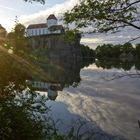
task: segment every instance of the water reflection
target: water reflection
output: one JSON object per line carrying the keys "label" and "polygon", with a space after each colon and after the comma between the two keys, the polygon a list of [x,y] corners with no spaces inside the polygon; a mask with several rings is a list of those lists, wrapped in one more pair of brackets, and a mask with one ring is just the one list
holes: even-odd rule
{"label": "water reflection", "polygon": [[132,62],[127,61],[113,60],[115,61],[111,60],[105,60],[107,59],[103,60],[96,60],[95,63],[97,67],[100,67],[104,69],[112,69],[113,68],[122,69],[126,71],[131,70],[133,68],[136,70],[140,70],[140,61],[136,60],[138,61],[130,61]]}
{"label": "water reflection", "polygon": [[[75,60],[73,57],[68,60],[50,59],[49,63],[45,64],[40,62],[34,63],[30,63],[18,57],[13,55],[9,55],[3,52],[0,57],[0,91],[1,97],[0,95],[1,102],[3,97],[7,96],[7,97],[11,96],[11,88],[12,86],[12,93],[17,93],[26,89],[29,88],[34,91],[42,91],[48,94],[47,95],[49,100],[56,100],[56,102],[50,102],[52,106],[56,103],[55,110],[56,114],[66,114],[62,111],[64,107],[70,115],[78,117],[88,116],[89,120],[94,116],[90,116],[93,112],[96,119],[101,119],[100,123],[104,126],[106,125],[106,117],[110,118],[114,122],[120,117],[122,118],[122,114],[117,110],[118,115],[114,116],[113,110],[117,107],[112,105],[116,104],[121,110],[126,111],[118,102],[123,101],[124,105],[128,106],[130,102],[134,104],[132,108],[125,108],[135,114],[134,106],[138,108],[139,102],[131,102],[130,99],[131,95],[121,87],[119,87],[114,84],[103,83],[102,79],[97,78],[97,72],[96,74],[93,68],[90,72],[89,70],[84,73],[82,78],[80,74],[82,68],[87,67],[94,62],[94,59],[79,60]],[[114,68],[128,70],[132,69],[140,70],[140,65],[138,61],[134,62],[108,61],[110,60],[96,60],[95,65],[104,69],[110,69]],[[123,135],[123,131],[121,134],[118,130],[122,130],[125,132],[124,128],[121,123],[117,124],[116,128],[112,127],[114,123],[108,122],[107,123],[112,125],[106,129],[110,129],[114,128],[118,132],[117,135]],[[71,111],[68,111],[66,104],[61,102],[60,98],[61,98],[68,102],[71,102]],[[135,92],[132,97],[138,100],[139,95],[137,90],[134,91],[134,87],[132,93]],[[123,99],[121,94],[119,94],[123,92],[127,96],[126,100],[123,96]],[[114,137],[107,132],[103,132],[107,135],[111,136],[112,140]],[[122,82],[126,88],[128,83],[123,82]],[[109,99],[112,100],[115,98],[116,100],[113,102],[108,101]],[[129,129],[129,124],[127,123],[126,129]],[[129,114],[129,120],[131,119],[132,115]],[[136,140],[138,135],[136,131],[136,133]],[[81,83],[83,78],[84,83]],[[67,88],[71,91],[66,91]],[[63,117],[67,120],[66,116]],[[130,88],[128,92],[131,92]],[[73,115],[77,113],[78,115]],[[108,102],[106,105],[106,101]],[[61,106],[59,109],[59,105]],[[104,121],[102,119],[103,117]]]}

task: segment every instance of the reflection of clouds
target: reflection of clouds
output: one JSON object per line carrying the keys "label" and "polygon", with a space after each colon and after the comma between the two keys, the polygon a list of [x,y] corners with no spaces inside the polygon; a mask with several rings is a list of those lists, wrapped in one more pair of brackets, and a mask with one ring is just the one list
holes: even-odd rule
{"label": "reflection of clouds", "polygon": [[[88,132],[90,135],[90,132],[93,136],[94,140],[123,140],[125,139],[120,136],[113,135],[104,131],[99,127],[96,124],[93,120],[88,120],[84,118],[82,117],[84,116],[79,115],[79,111],[78,113],[72,112],[72,111],[68,105],[64,103],[63,102],[58,100],[59,101],[53,102],[54,101],[49,101],[47,102],[47,106],[51,106],[51,112],[47,115],[51,115],[52,120],[57,123],[55,123],[56,128],[59,128],[59,132],[61,133],[65,133],[70,132],[70,130],[73,126],[75,130],[76,133],[77,131],[81,125],[82,124],[84,123],[84,125],[85,126],[81,127],[79,135],[80,134],[84,132]],[[67,98],[71,96],[67,92]],[[82,101],[81,100],[80,103],[80,107],[82,103]],[[91,137],[90,140],[93,140]],[[66,96],[64,97],[63,95],[64,99]],[[76,109],[75,111],[77,111]],[[78,98],[79,100],[79,97]]]}
{"label": "reflection of clouds", "polygon": [[140,79],[123,78],[121,79],[108,82],[102,79],[100,79],[100,75],[103,71],[97,72],[90,69],[85,69],[81,71],[82,79],[83,79],[80,86],[76,88],[72,88],[66,89],[63,92],[59,93],[58,100],[67,104],[68,108],[72,113],[77,114],[91,121],[96,121],[97,125],[99,125],[103,130],[116,134],[122,135],[126,137],[131,140],[134,139],[138,140],[139,136],[140,136],[139,131],[137,124],[137,120],[139,119],[140,114],[139,110],[140,102],[140,95],[139,93]]}

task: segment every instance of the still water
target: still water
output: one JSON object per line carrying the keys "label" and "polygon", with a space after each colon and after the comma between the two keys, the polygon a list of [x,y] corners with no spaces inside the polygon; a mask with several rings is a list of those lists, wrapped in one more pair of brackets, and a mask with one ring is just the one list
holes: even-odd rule
{"label": "still water", "polygon": [[[137,122],[140,117],[140,77],[133,77],[128,76],[117,79],[118,75],[123,74],[121,73],[126,73],[123,69],[117,70],[119,69],[112,69],[106,70],[108,69],[97,68],[96,64],[91,64],[90,66],[83,68],[80,72],[81,81],[77,87],[75,88],[71,86],[67,88],[67,87],[62,90],[64,91],[59,91],[55,102],[50,100],[49,105],[51,105],[53,113],[55,118],[60,118],[65,121],[65,123],[72,119],[83,118],[87,120],[92,125],[96,125],[100,129],[104,131],[107,135],[110,134],[121,136],[129,140],[138,140],[140,137],[140,129]],[[112,80],[108,80],[113,78],[115,72],[116,79]],[[132,69],[131,72],[136,73]],[[127,71],[127,74],[131,73]]]}
{"label": "still water", "polygon": [[[61,121],[57,123],[61,131],[65,131],[70,125],[78,120],[83,120],[87,123],[86,129],[103,132],[105,135],[114,139],[139,140],[140,136],[140,129],[138,124],[138,120],[140,120],[140,76],[139,72],[140,66],[138,62],[120,62],[102,61],[90,59],[86,60],[79,61],[74,59],[58,60],[50,60],[49,64],[46,64],[39,62],[33,65],[25,61],[14,56],[10,56],[5,54],[1,56],[0,65],[0,87],[2,92],[4,86],[6,86],[13,81],[17,88],[22,87],[23,89],[27,85],[37,91],[41,94],[45,94],[49,99],[45,105],[50,106],[52,118],[57,121],[57,119]],[[98,136],[96,140],[101,139],[101,136]]]}
{"label": "still water", "polygon": [[[86,64],[90,61],[86,61],[82,68],[78,67],[78,65],[73,65],[74,67],[69,68],[70,64],[66,64],[60,65],[59,71],[62,75],[57,76],[57,72],[52,72],[52,69],[46,73],[51,73],[51,78],[53,77],[56,81],[52,84],[63,85],[60,90],[57,91],[57,93],[44,93],[49,96],[51,100],[46,104],[51,106],[52,114],[55,120],[56,119],[64,120],[60,123],[59,128],[63,127],[66,129],[65,127],[70,125],[72,121],[75,121],[79,119],[87,121],[89,127],[96,127],[99,131],[103,131],[105,135],[115,136],[119,136],[127,139],[130,140],[134,139],[138,140],[140,136],[140,130],[138,125],[138,121],[140,118],[140,110],[139,112],[140,104],[140,77],[138,67],[138,63],[127,62],[123,63],[116,62],[98,61],[94,63],[88,65]],[[54,65],[58,67],[58,63]],[[101,139],[100,137],[96,139]]]}

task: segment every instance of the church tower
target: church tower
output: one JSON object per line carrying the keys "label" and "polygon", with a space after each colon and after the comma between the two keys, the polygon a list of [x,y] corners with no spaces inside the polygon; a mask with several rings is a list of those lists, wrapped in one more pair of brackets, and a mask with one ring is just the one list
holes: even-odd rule
{"label": "church tower", "polygon": [[57,19],[54,14],[53,14],[49,15],[49,17],[47,19],[47,24],[48,28],[52,26],[58,25],[57,24]]}

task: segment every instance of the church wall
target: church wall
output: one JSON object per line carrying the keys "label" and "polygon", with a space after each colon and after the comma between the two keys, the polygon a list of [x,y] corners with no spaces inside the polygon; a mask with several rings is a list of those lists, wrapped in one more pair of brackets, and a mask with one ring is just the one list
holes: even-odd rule
{"label": "church wall", "polygon": [[39,28],[35,29],[27,29],[27,37],[34,36],[43,35],[48,34],[48,29],[46,28]]}

